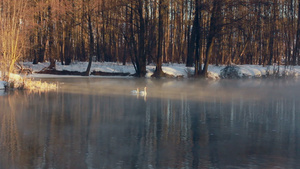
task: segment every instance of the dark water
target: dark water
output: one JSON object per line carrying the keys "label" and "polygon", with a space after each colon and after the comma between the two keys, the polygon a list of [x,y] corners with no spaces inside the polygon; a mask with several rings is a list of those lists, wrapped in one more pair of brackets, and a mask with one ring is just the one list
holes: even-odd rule
{"label": "dark water", "polygon": [[[105,169],[162,168],[176,169],[203,168],[300,168],[300,117],[299,82],[270,81],[262,80],[219,82],[181,81],[163,81],[119,79],[90,79],[48,79],[47,81],[60,81],[60,91],[44,93],[14,92],[0,97],[0,169],[32,169],[37,168],[78,169],[86,169],[101,168]],[[131,95],[129,91],[142,86],[148,86],[148,93],[147,97]]]}

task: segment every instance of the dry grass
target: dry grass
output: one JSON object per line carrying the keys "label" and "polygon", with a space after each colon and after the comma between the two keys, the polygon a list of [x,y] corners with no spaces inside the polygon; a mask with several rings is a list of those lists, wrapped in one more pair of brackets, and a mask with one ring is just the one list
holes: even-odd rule
{"label": "dry grass", "polygon": [[24,78],[19,75],[13,74],[11,74],[9,80],[9,87],[12,88],[20,89],[31,90],[44,91],[55,90],[57,89],[57,85],[52,83],[43,82],[39,81],[35,81],[31,79]]}

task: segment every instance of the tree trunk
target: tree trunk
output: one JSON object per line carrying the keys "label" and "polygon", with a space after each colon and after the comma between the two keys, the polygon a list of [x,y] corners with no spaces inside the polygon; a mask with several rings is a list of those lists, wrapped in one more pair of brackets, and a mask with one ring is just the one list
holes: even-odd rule
{"label": "tree trunk", "polygon": [[48,55],[50,62],[50,64],[48,68],[51,69],[55,69],[55,65],[56,66],[54,57],[53,52],[53,46],[54,40],[53,35],[53,31],[52,14],[52,9],[50,3],[48,6],[48,51],[49,57]]}
{"label": "tree trunk", "polygon": [[[298,63],[299,65],[300,63],[300,56],[299,58],[300,50],[300,17],[298,17],[297,22],[297,28],[296,39],[296,43],[293,54],[293,60],[292,64],[294,65],[298,64],[297,63],[296,61],[298,57]],[[300,0],[298,0],[298,16],[300,16]]]}
{"label": "tree trunk", "polygon": [[165,74],[162,70],[162,54],[163,38],[164,34],[163,25],[164,13],[166,9],[164,0],[159,0],[159,15],[158,32],[158,47],[156,65],[156,69],[153,75],[151,76],[155,77],[159,77],[157,78],[164,76]]}
{"label": "tree trunk", "polygon": [[94,52],[94,39],[92,26],[91,19],[91,14],[89,14],[88,17],[88,23],[89,37],[90,41],[89,46],[90,53],[89,51],[89,61],[87,69],[86,68],[85,76],[89,76],[92,63],[93,56]]}
{"label": "tree trunk", "polygon": [[146,74],[146,64],[145,47],[145,23],[143,9],[143,2],[144,1],[140,0],[138,2],[138,13],[139,19],[138,42],[138,69],[137,76],[140,77],[144,77]]}
{"label": "tree trunk", "polygon": [[193,45],[190,45],[196,47],[190,52],[193,54],[195,54],[195,69],[194,76],[197,77],[200,73],[202,69],[202,65],[200,57],[200,54],[202,46],[201,35],[202,31],[200,29],[200,22],[202,18],[201,14],[200,3],[202,1],[198,0],[195,0],[196,7],[195,14],[194,22],[193,26],[192,37],[194,37],[194,40],[192,41]]}
{"label": "tree trunk", "polygon": [[[195,37],[193,35],[196,30],[196,28],[195,30],[193,26],[192,28],[192,32],[190,33],[191,26],[190,23],[187,27],[188,31],[187,30],[187,35],[185,35],[189,38],[187,40],[188,48],[186,62],[186,67],[193,67],[194,59],[194,55],[195,45],[194,47]],[[194,6],[190,5],[189,14],[189,18],[192,18],[192,13],[193,9],[191,8]]]}
{"label": "tree trunk", "polygon": [[221,20],[221,12],[222,0],[214,0],[213,5],[212,13],[210,23],[209,32],[207,38],[206,53],[206,57],[203,70],[202,69],[201,76],[203,77],[207,77],[207,73],[208,69],[209,60],[211,57],[215,39],[217,32],[218,34],[221,30],[222,26],[220,22]]}
{"label": "tree trunk", "polygon": [[274,38],[276,23],[276,9],[277,11],[276,3],[278,2],[273,1],[273,18],[271,24],[270,33],[269,48],[269,53],[270,57],[269,60],[268,65],[272,65],[273,61],[274,53]]}

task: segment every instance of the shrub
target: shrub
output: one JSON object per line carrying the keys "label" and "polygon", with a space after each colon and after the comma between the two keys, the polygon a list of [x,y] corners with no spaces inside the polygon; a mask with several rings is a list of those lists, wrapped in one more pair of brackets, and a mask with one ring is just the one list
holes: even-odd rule
{"label": "shrub", "polygon": [[220,78],[225,79],[236,79],[241,78],[241,75],[240,68],[234,65],[231,65],[227,66],[220,71]]}

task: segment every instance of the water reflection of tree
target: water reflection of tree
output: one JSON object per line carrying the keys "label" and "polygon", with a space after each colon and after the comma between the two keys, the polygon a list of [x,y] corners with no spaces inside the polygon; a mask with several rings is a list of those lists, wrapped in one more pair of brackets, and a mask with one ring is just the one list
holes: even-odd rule
{"label": "water reflection of tree", "polygon": [[[293,154],[293,158],[298,157],[299,153],[297,149],[299,141],[299,128],[295,123],[300,116],[294,111],[300,108],[295,103],[295,98],[291,99],[283,98],[274,98],[270,100],[246,100],[242,97],[238,99],[224,100],[216,98],[211,102],[203,102],[189,101],[185,104],[181,104],[182,107],[187,107],[187,109],[176,112],[179,104],[174,100],[166,102],[162,104],[153,105],[153,107],[166,107],[161,109],[161,117],[158,118],[161,124],[156,125],[159,132],[156,138],[160,145],[157,149],[161,153],[151,154],[160,162],[158,166],[162,166],[166,165],[170,167],[183,167],[184,162],[192,168],[218,167],[222,166],[239,164],[254,165],[249,157],[258,155],[266,155],[272,162],[272,158],[281,157],[282,153]],[[176,133],[170,133],[171,128],[176,128],[181,125],[190,125],[188,132],[190,142],[184,140],[183,134],[184,128],[180,128]],[[168,120],[170,116],[173,118],[177,116],[183,121],[178,121],[174,124]],[[190,117],[190,120],[184,121],[184,114]],[[283,159],[282,163],[288,163],[290,158]],[[172,140],[180,141],[180,144],[172,144]],[[182,150],[181,145],[190,144]],[[175,146],[171,149],[167,144]],[[171,104],[171,116],[169,113]],[[160,103],[165,102],[160,99]],[[177,154],[179,158],[173,156]],[[162,125],[162,130],[159,129]],[[175,135],[181,133],[179,136]]]}
{"label": "water reflection of tree", "polygon": [[[265,156],[271,159],[279,157],[281,158],[283,164],[288,162],[289,158],[283,159],[281,157],[282,153],[295,154],[294,158],[298,156],[293,148],[298,144],[294,143],[300,133],[295,132],[300,128],[292,124],[299,119],[299,115],[295,115],[295,110],[300,108],[298,105],[296,109],[295,100],[282,97],[275,97],[269,100],[246,100],[242,98],[238,99],[232,99],[230,104],[225,103],[222,101],[216,105],[210,103],[209,110],[211,111],[210,116],[216,117],[216,119],[207,120],[207,126],[217,131],[219,133],[212,133],[215,135],[210,135],[210,138],[217,136],[218,140],[214,140],[220,145],[214,144],[210,139],[210,145],[218,146],[218,149],[213,150],[211,155],[217,155],[223,157],[218,160],[220,164],[229,164],[233,158],[242,163],[252,165],[251,157],[256,158],[259,156]],[[215,111],[216,107],[222,107],[219,111]],[[212,122],[218,124],[211,125]]]}
{"label": "water reflection of tree", "polygon": [[[16,168],[25,161],[31,157],[29,156],[24,156],[23,140],[24,138],[20,129],[23,126],[20,126],[20,122],[22,119],[22,115],[23,111],[22,106],[28,104],[28,100],[22,99],[27,92],[11,92],[10,94],[0,100],[0,105],[1,109],[0,114],[0,122],[1,126],[0,129],[0,151],[6,155],[1,156],[0,168]],[[4,164],[10,164],[8,167]]]}
{"label": "water reflection of tree", "polygon": [[[21,148],[20,137],[16,120],[17,120],[16,117],[17,109],[15,101],[18,101],[15,99],[11,99],[15,97],[9,95],[7,100],[6,101],[5,100],[3,105],[1,105],[2,108],[7,107],[7,109],[2,110],[1,117],[1,133],[0,140],[1,146],[0,148],[6,152],[7,152],[7,156],[1,157],[1,160],[6,161],[10,161],[12,165],[12,167],[15,167],[15,164],[17,160],[17,158],[19,158]],[[8,105],[9,106],[4,106],[4,105]]]}
{"label": "water reflection of tree", "polygon": [[[300,120],[300,116],[297,111],[300,107],[299,101],[295,97],[291,98],[276,97],[270,100],[251,100],[241,97],[237,99],[230,98],[225,100],[218,98],[208,101],[192,101],[185,95],[181,93],[181,99],[176,100],[164,97],[158,98],[148,98],[146,102],[135,97],[102,95],[94,95],[59,93],[42,93],[41,95],[31,94],[27,95],[25,100],[23,96],[9,95],[7,99],[0,98],[0,106],[4,108],[0,113],[0,134],[1,152],[0,168],[8,168],[4,165],[14,164],[16,169],[21,165],[31,168],[116,168],[180,168],[203,168],[227,166],[231,164],[236,165],[242,163],[249,166],[254,165],[250,158],[261,154],[271,158],[286,153],[292,158],[299,157],[299,127],[296,122]],[[289,158],[280,158],[282,163],[288,163]]]}

